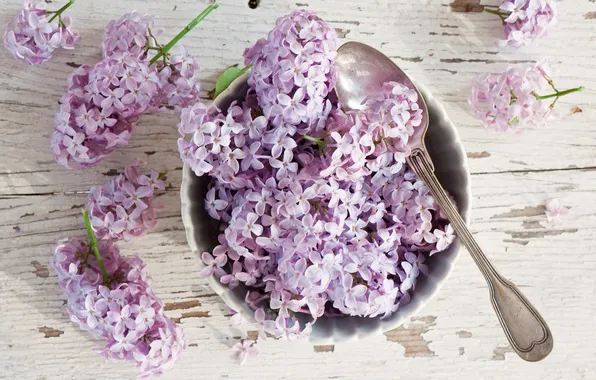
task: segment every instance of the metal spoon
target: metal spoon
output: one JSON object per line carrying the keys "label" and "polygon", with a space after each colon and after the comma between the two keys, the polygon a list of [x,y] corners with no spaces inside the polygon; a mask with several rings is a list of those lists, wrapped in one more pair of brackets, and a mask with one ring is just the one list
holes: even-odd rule
{"label": "metal spoon", "polygon": [[354,110],[363,109],[363,101],[367,96],[377,94],[384,83],[388,81],[396,81],[417,90],[419,97],[418,103],[424,114],[421,126],[417,128],[408,145],[412,152],[407,162],[421,180],[425,182],[436,200],[447,216],[456,233],[468,250],[488,283],[492,304],[509,342],[517,354],[523,359],[529,361],[538,361],[548,356],[553,346],[553,337],[545,321],[515,285],[503,277],[496,269],[480,248],[458,211],[447,195],[434,173],[434,167],[425,146],[424,137],[429,125],[428,109],[422,96],[414,84],[404,72],[382,53],[367,45],[355,42],[348,42],[339,48],[335,64],[339,76],[335,87],[339,100],[344,108]]}

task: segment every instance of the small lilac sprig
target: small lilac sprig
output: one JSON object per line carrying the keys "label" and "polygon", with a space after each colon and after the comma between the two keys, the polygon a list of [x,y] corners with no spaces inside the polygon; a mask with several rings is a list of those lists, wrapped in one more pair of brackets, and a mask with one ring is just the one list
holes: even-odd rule
{"label": "small lilac sprig", "polygon": [[[5,46],[18,61],[24,62],[34,65],[39,65],[48,61],[52,56],[54,51],[59,48],[68,49],[73,49],[75,44],[80,40],[80,36],[71,30],[72,21],[70,17],[62,17],[63,12],[73,4],[76,0],[71,0],[57,11],[47,11],[45,2],[34,3],[30,0],[25,0],[23,9],[6,25],[4,39]],[[53,23],[56,19],[58,23]]]}
{"label": "small lilac sprig", "polygon": [[138,161],[126,167],[125,172],[111,178],[101,186],[95,186],[91,188],[87,202],[86,209],[89,213],[93,230],[97,237],[101,239],[106,238],[128,241],[134,237],[140,236],[155,228],[157,223],[155,219],[156,209],[153,200],[155,190],[165,191],[165,173],[158,173],[155,169],[150,169],[150,176],[139,174]]}
{"label": "small lilac sprig", "polygon": [[[544,60],[535,64],[520,68],[509,67],[505,72],[497,74],[485,74],[475,78],[472,87],[472,94],[469,100],[475,115],[486,128],[493,128],[499,131],[507,131],[511,130],[520,131],[527,128],[547,126],[548,121],[557,117],[554,108],[560,97],[584,90],[580,87],[559,91],[551,78],[550,69]],[[548,85],[555,92],[545,95],[538,95]],[[547,102],[551,98],[552,102]]]}
{"label": "small lilac sprig", "polygon": [[550,28],[557,23],[557,12],[556,3],[552,0],[503,0],[501,6],[497,9],[492,9],[486,5],[483,11],[499,16],[503,22],[505,35],[505,39],[496,41],[499,47],[511,46],[518,48],[522,46],[530,44],[540,37],[545,36]]}
{"label": "small lilac sprig", "polygon": [[274,126],[297,126],[304,124],[301,128],[322,128],[331,106],[328,96],[335,85],[336,77],[334,62],[339,42],[335,29],[312,12],[299,10],[277,19],[275,28],[270,32],[267,39],[261,39],[244,52],[246,66],[251,65],[249,84],[255,90],[264,113]]}
{"label": "small lilac sprig", "polygon": [[132,361],[139,369],[139,377],[148,377],[161,374],[165,370],[171,369],[186,346],[182,329],[164,314],[163,302],[155,296],[151,286],[151,279],[140,257],[122,258],[114,240],[108,239],[98,242],[93,234],[87,212],[83,211],[85,222],[90,240],[73,239],[61,243],[57,246],[50,265],[57,273],[60,286],[67,298],[67,309],[71,320],[81,328],[105,339],[106,343],[103,349],[97,351],[107,359]]}
{"label": "small lilac sprig", "polygon": [[148,51],[153,47],[152,16],[141,17],[136,11],[125,15],[119,20],[111,22],[106,29],[103,45],[105,58],[94,66],[85,65],[75,71],[68,79],[69,89],[61,99],[60,109],[55,117],[51,148],[57,162],[68,168],[80,168],[94,165],[113,153],[115,147],[127,145],[139,117],[144,113],[161,108],[165,105],[179,109],[195,102],[199,97],[199,87],[196,78],[198,66],[195,60],[187,54],[183,46],[181,55],[169,55],[170,48],[218,6],[212,5],[205,10],[166,46],[156,48],[163,59],[156,63],[149,59]]}
{"label": "small lilac sprig", "polygon": [[177,112],[199,100],[200,87],[197,76],[198,70],[198,63],[193,57],[189,55],[184,46],[180,46],[180,54],[170,54],[171,49],[190,31],[211,12],[219,7],[216,3],[209,6],[183,29],[180,33],[164,46],[158,42],[157,37],[163,32],[163,28],[156,28],[153,17],[149,15],[142,16],[136,11],[126,14],[119,19],[111,21],[105,29],[102,45],[104,57],[119,52],[127,52],[150,65],[155,64],[158,69],[160,78],[163,83],[161,89],[153,103],[159,106],[164,105],[174,107]]}

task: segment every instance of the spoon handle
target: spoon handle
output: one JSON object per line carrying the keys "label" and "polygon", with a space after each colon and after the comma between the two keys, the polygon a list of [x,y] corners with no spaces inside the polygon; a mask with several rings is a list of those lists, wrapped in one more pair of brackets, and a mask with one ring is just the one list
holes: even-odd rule
{"label": "spoon handle", "polygon": [[484,276],[489,286],[492,304],[507,338],[515,352],[523,359],[529,361],[538,361],[543,359],[551,352],[553,345],[553,337],[546,323],[537,311],[515,285],[501,275],[486,256],[472,235],[465,222],[441,185],[434,173],[433,163],[427,153],[421,149],[414,149],[407,162],[420,179],[424,181],[435,199],[448,218],[457,235],[464,244]]}

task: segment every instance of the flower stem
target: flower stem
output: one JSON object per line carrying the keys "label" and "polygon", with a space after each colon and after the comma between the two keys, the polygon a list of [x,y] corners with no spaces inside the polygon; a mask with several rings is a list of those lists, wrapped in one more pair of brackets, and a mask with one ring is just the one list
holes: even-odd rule
{"label": "flower stem", "polygon": [[325,141],[321,139],[315,138],[306,134],[302,136],[307,140],[312,142],[320,146],[324,146],[325,145]]}
{"label": "flower stem", "polygon": [[500,12],[497,10],[487,9],[485,6],[484,10],[485,12],[499,16],[503,22],[509,15],[510,14]]}
{"label": "flower stem", "polygon": [[83,213],[85,224],[90,241],[90,243],[101,271],[104,285],[109,283],[109,276],[100,255],[99,249],[96,238],[93,232],[90,221],[88,213],[86,210],[82,210]]}
{"label": "flower stem", "polygon": [[219,7],[218,3],[209,6],[190,23],[175,37],[167,44],[161,49],[160,53],[155,56],[151,59],[150,64],[154,64],[159,58],[166,55],[173,46],[189,32],[201,21],[211,12]]}
{"label": "flower stem", "polygon": [[542,100],[550,98],[559,98],[566,95],[576,92],[582,91],[585,88],[582,86],[579,87],[570,89],[562,91],[558,91],[553,94],[541,96],[535,95],[536,99],[538,100]]}
{"label": "flower stem", "polygon": [[53,16],[50,18],[48,22],[52,22],[55,18],[59,16],[67,9],[73,4],[74,4],[75,0],[70,0],[70,1],[58,10],[59,11],[53,12]]}

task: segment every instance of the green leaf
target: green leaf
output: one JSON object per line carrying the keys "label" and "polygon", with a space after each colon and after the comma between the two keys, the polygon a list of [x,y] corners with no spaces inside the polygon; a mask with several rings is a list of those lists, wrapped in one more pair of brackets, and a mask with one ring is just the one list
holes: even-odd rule
{"label": "green leaf", "polygon": [[214,99],[218,96],[225,90],[226,90],[233,81],[248,71],[253,65],[249,65],[242,69],[240,69],[235,65],[227,68],[219,77],[216,82],[215,89],[209,92],[210,99]]}

